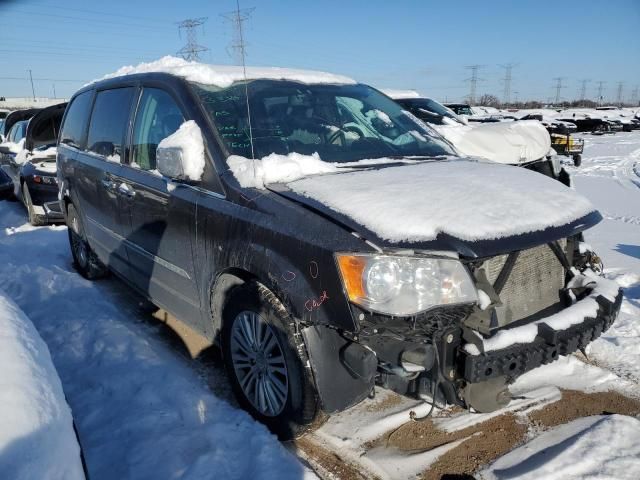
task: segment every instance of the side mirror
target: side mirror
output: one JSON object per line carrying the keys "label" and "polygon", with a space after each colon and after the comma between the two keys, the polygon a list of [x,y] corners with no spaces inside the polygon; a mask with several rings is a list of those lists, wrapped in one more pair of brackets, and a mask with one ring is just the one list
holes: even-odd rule
{"label": "side mirror", "polygon": [[181,180],[185,179],[184,168],[184,157],[182,148],[178,147],[158,147],[156,151],[156,162],[158,171],[164,176],[176,180]]}

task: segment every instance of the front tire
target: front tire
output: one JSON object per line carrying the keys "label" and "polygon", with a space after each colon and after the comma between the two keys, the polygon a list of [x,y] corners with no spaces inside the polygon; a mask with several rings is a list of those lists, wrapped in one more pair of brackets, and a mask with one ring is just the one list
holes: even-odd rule
{"label": "front tire", "polygon": [[67,222],[69,241],[75,268],[82,276],[90,280],[98,279],[107,275],[108,270],[99,260],[87,241],[80,218],[73,204],[69,204],[67,211]]}
{"label": "front tire", "polygon": [[575,154],[577,155],[573,155],[573,159],[574,165],[575,167],[579,167],[581,164],[582,159],[580,154]]}
{"label": "front tire", "polygon": [[295,334],[295,322],[273,293],[261,284],[250,282],[234,288],[229,296],[223,312],[222,346],[225,365],[232,388],[238,401],[254,418],[263,423],[282,440],[288,440],[302,434],[316,418],[319,412],[318,399],[309,371],[306,367],[306,352],[299,334]]}
{"label": "front tire", "polygon": [[46,225],[46,217],[36,214],[28,186],[25,181],[22,186],[22,191],[25,205],[27,209],[28,215],[28,219],[31,225],[36,226],[42,226]]}

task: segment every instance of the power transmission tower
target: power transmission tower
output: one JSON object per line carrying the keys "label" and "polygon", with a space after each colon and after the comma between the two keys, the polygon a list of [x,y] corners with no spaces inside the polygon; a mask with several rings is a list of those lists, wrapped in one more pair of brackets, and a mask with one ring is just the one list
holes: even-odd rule
{"label": "power transmission tower", "polygon": [[244,23],[250,19],[255,7],[243,9],[240,9],[239,0],[236,0],[236,10],[222,14],[222,17],[230,23],[233,29],[232,40],[228,47],[228,54],[240,64],[245,65],[247,44],[244,37]]}
{"label": "power transmission tower", "polygon": [[598,105],[601,105],[603,98],[603,92],[604,86],[606,83],[606,81],[604,81],[600,80],[599,82],[598,80],[598,86],[597,101]]}
{"label": "power transmission tower", "polygon": [[639,88],[636,84],[636,86],[633,90],[631,96],[631,102],[633,106],[637,106],[638,104]]}
{"label": "power transmission tower", "polygon": [[552,79],[556,82],[554,87],[556,91],[555,101],[555,105],[558,105],[560,102],[560,97],[561,91],[564,87],[565,88],[562,84],[563,79],[564,81],[564,77],[556,77]]}
{"label": "power transmission tower", "polygon": [[478,72],[480,68],[484,67],[484,65],[472,65],[464,67],[466,68],[464,69],[471,70],[471,76],[465,80],[470,82],[469,103],[472,105],[474,105],[476,101],[477,81],[481,80],[478,76]]}
{"label": "power transmission tower", "polygon": [[514,63],[509,63],[505,65],[499,65],[505,69],[505,76],[503,81],[504,83],[503,102],[507,105],[510,101],[511,91],[512,73],[512,68],[518,65]]}
{"label": "power transmission tower", "polygon": [[579,99],[583,104],[586,99],[587,84],[592,80],[588,79],[582,79],[581,81],[581,85]]}
{"label": "power transmission tower", "polygon": [[617,91],[617,104],[620,106],[622,106],[623,100],[623,92],[624,82],[618,82]]}
{"label": "power transmission tower", "polygon": [[206,21],[208,17],[199,17],[201,18],[187,19],[177,23],[180,37],[183,29],[186,29],[187,40],[187,44],[176,53],[186,60],[190,61],[195,60],[199,60],[199,54],[209,50],[208,48],[198,44],[197,41],[197,37],[196,28],[203,25]]}

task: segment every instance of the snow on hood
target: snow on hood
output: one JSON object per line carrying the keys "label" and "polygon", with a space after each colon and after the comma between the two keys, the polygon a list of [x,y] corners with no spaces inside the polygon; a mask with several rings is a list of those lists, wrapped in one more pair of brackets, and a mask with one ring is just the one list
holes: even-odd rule
{"label": "snow on hood", "polygon": [[228,157],[227,164],[242,187],[264,189],[267,184],[288,182],[312,175],[336,172],[337,168],[334,164],[322,161],[317,153],[310,156],[296,153],[291,153],[285,156],[274,153],[258,160],[254,160],[234,155]]}
{"label": "snow on hood", "polygon": [[365,159],[353,162],[333,163],[322,161],[318,154],[306,155],[293,152],[286,155],[273,153],[260,159],[255,160],[240,156],[234,155],[228,157],[227,163],[235,177],[243,188],[251,188],[266,189],[268,184],[284,183],[315,175],[349,171],[352,167],[373,166],[392,163],[400,163],[411,164],[421,161],[410,157],[402,159],[381,158],[373,159]]}
{"label": "snow on hood", "polygon": [[410,90],[388,89],[380,89],[381,92],[393,99],[401,99],[420,98],[424,98],[415,90]]}
{"label": "snow on hood", "polygon": [[549,153],[551,146],[550,137],[546,129],[537,121],[528,121],[509,122],[483,123],[471,125],[433,125],[434,129],[452,143],[458,152],[466,156],[472,156],[485,158],[494,162],[514,165],[538,160]]}
{"label": "snow on hood", "polygon": [[53,146],[54,147],[49,147],[45,149],[36,149],[32,151],[29,157],[30,161],[38,160],[42,159],[55,158],[57,154],[57,147]]}
{"label": "snow on hood", "polygon": [[[171,56],[165,56],[155,61],[140,64],[136,66],[125,66],[116,71],[90,83],[111,78],[140,73],[162,72],[171,74],[193,82],[225,88],[245,78],[245,73],[242,67],[238,66],[204,64]],[[355,80],[344,76],[324,72],[274,67],[246,67],[246,78],[252,80],[256,79],[289,80],[310,84],[326,83],[331,84],[356,84]]]}
{"label": "snow on hood", "polygon": [[32,478],[57,480],[84,479],[79,449],[73,428],[71,412],[66,402],[61,382],[54,367],[47,346],[25,314],[0,289],[0,453],[0,469],[3,478],[20,479]]}
{"label": "snow on hood", "polygon": [[555,180],[523,168],[464,160],[439,161],[330,175],[319,175],[291,182],[287,185],[292,191],[322,203],[339,213],[348,216],[383,239],[394,243],[406,241],[413,242],[434,240],[440,232],[468,241],[490,240],[538,231],[568,224],[594,211],[592,203]]}

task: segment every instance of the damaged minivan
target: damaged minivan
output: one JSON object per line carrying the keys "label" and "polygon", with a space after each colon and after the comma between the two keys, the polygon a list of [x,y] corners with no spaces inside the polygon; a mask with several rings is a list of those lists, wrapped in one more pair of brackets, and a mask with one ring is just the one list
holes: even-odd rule
{"label": "damaged minivan", "polygon": [[616,285],[600,276],[602,264],[581,235],[602,218],[588,201],[559,182],[525,169],[460,157],[448,143],[379,91],[342,76],[297,70],[209,66],[167,57],[156,62],[125,68],[76,92],[67,107],[58,146],[58,172],[61,204],[69,229],[69,240],[76,268],[87,278],[99,278],[109,271],[219,347],[235,394],[245,409],[285,439],[301,433],[321,415],[344,410],[373,394],[376,385],[432,402],[453,404],[487,413],[510,402],[509,384],[521,374],[585,347],[611,325],[620,309],[621,294]]}

